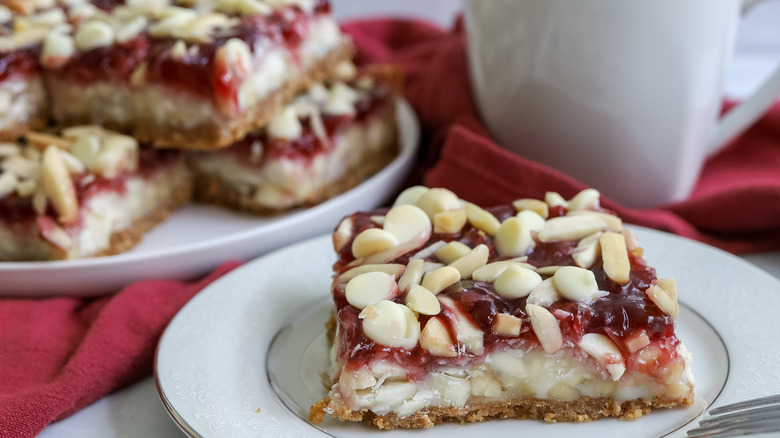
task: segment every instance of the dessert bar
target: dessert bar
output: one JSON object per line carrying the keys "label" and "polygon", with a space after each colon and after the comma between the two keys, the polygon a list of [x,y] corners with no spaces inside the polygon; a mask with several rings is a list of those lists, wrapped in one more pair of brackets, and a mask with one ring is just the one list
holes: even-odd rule
{"label": "dessert bar", "polygon": [[599,192],[588,188],[567,201],[555,192],[547,193],[545,200],[523,199],[488,210],[461,200],[448,190],[415,186],[401,193],[393,208],[353,214],[343,219],[332,236],[337,258],[332,286],[334,310],[329,394],[310,409],[310,421],[320,423],[327,413],[343,421],[364,421],[382,429],[429,427],[444,421],[473,422],[497,418],[539,419],[550,422],[584,422],[610,416],[634,420],[652,409],[691,405],[694,395],[689,353],[675,334],[675,320],[679,311],[675,280],[659,277],[643,258],[643,249],[617,216],[599,206]]}
{"label": "dessert bar", "polygon": [[134,138],[92,126],[78,126],[64,129],[61,135],[31,132],[21,141],[0,143],[0,259],[5,261],[73,259],[120,253],[137,244],[145,232],[163,220],[173,211],[191,199],[191,178],[184,153],[174,150],[140,147]]}

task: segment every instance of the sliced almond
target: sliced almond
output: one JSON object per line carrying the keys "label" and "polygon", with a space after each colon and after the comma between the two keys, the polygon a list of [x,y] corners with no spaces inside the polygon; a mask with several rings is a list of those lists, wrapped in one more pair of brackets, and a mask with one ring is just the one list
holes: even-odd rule
{"label": "sliced almond", "polygon": [[605,232],[599,238],[599,242],[601,249],[603,266],[606,274],[613,281],[620,284],[624,284],[628,282],[630,277],[630,264],[628,254],[626,247],[625,240],[622,234],[613,232]]}
{"label": "sliced almond", "polygon": [[101,150],[101,143],[99,137],[92,135],[81,135],[74,138],[71,149],[71,153],[78,159],[88,167],[92,168],[93,163],[97,160]]}
{"label": "sliced almond", "polygon": [[632,253],[635,249],[639,248],[638,240],[636,236],[632,230],[625,228],[622,231],[626,244],[627,250]]}
{"label": "sliced almond", "polygon": [[528,269],[532,268],[532,266],[521,262],[516,262],[507,260],[505,261],[500,261],[487,264],[475,270],[471,275],[473,280],[490,283],[494,282],[499,275],[510,266],[516,266]]}
{"label": "sliced almond", "polygon": [[565,266],[559,265],[547,265],[549,266],[545,266],[539,267],[534,269],[538,274],[545,277],[552,276],[561,268]]}
{"label": "sliced almond", "polygon": [[675,299],[677,299],[677,293],[676,280],[673,278],[663,278],[661,279],[657,279],[655,283],[657,285],[666,291],[669,295]]}
{"label": "sliced almond", "polygon": [[455,330],[457,342],[463,345],[468,352],[476,355],[480,355],[484,353],[484,334],[474,323],[469,316],[463,313],[455,302],[451,298],[444,296],[438,296],[439,301],[447,310],[451,318]]}
{"label": "sliced almond", "polygon": [[526,223],[517,217],[509,217],[500,226],[495,236],[495,244],[499,255],[503,257],[522,255],[535,245],[531,232]]}
{"label": "sliced almond", "polygon": [[36,181],[31,179],[27,179],[19,182],[16,186],[16,191],[19,197],[28,197],[33,195],[36,191],[37,185]]}
{"label": "sliced almond", "polygon": [[495,291],[503,297],[510,298],[520,298],[529,295],[533,289],[539,285],[542,281],[541,276],[535,272],[531,270],[514,266],[510,266],[496,277],[494,284]]}
{"label": "sliced almond", "polygon": [[417,345],[420,334],[420,325],[413,312],[406,306],[387,300],[382,300],[365,308],[360,312],[359,317],[362,321],[362,328],[365,335],[381,345],[411,349]]}
{"label": "sliced almond", "polygon": [[431,222],[423,210],[413,205],[400,205],[390,209],[385,216],[384,229],[395,236],[400,243],[412,242],[416,242],[420,245],[425,242],[430,238],[432,230]]}
{"label": "sliced almond", "polygon": [[59,215],[58,220],[62,223],[66,224],[75,221],[78,215],[78,203],[74,186],[66,166],[60,154],[60,150],[54,146],[50,146],[44,151],[40,179],[41,186],[46,196],[51,202],[55,210]]}
{"label": "sliced almond", "polygon": [[588,210],[596,209],[600,207],[600,194],[596,189],[588,188],[580,192],[568,201],[568,205],[567,207],[569,211]]}
{"label": "sliced almond", "polygon": [[575,250],[572,254],[572,258],[577,266],[587,269],[591,268],[600,254],[601,248],[599,242],[599,238],[602,233],[600,232],[596,232],[580,240]]}
{"label": "sliced almond", "polygon": [[138,16],[120,26],[116,30],[116,39],[121,45],[139,36],[148,26],[148,19],[143,16]]}
{"label": "sliced almond", "polygon": [[406,306],[416,312],[427,315],[437,315],[441,310],[440,303],[434,294],[424,287],[417,284],[411,284],[405,298]]}
{"label": "sliced almond", "polygon": [[[30,47],[39,44],[45,39],[49,32],[49,29],[42,27],[32,27],[14,33],[10,37],[10,46],[14,49],[21,49]],[[4,45],[0,45],[1,48]]]}
{"label": "sliced almond", "polygon": [[471,248],[462,242],[456,241],[451,241],[435,251],[435,254],[438,259],[444,263],[448,264],[464,256],[470,252]]}
{"label": "sliced almond", "polygon": [[424,276],[422,280],[421,285],[433,293],[437,294],[446,288],[458,282],[461,278],[460,273],[457,269],[449,266],[445,266],[427,273]]}
{"label": "sliced almond", "polygon": [[456,346],[447,329],[439,318],[430,318],[423,329],[420,338],[420,346],[434,356],[445,357],[454,357],[458,354]]}
{"label": "sliced almond", "polygon": [[475,228],[482,231],[489,236],[495,236],[501,225],[500,221],[491,213],[472,203],[466,203],[465,208],[468,222]]}
{"label": "sliced almond", "polygon": [[433,255],[442,248],[448,244],[444,241],[436,241],[423,248],[414,254],[410,259],[426,259]]}
{"label": "sliced almond", "polygon": [[489,248],[484,244],[480,244],[470,251],[465,255],[450,263],[449,266],[458,270],[460,274],[461,279],[469,278],[475,270],[485,265],[489,257]]}
{"label": "sliced almond", "polygon": [[399,194],[394,203],[393,207],[400,205],[416,205],[420,197],[429,190],[426,186],[413,186],[406,189]]}
{"label": "sliced almond", "polygon": [[397,285],[393,276],[383,272],[367,272],[356,276],[349,281],[345,288],[345,295],[348,302],[353,306],[359,309],[363,309],[382,300],[390,300],[397,294],[398,290]]}
{"label": "sliced almond", "polygon": [[340,252],[344,246],[348,243],[352,236],[352,232],[353,224],[351,217],[345,217],[339,224],[333,234],[333,245],[336,252]]}
{"label": "sliced almond", "polygon": [[441,188],[431,188],[420,196],[416,203],[416,205],[424,211],[432,221],[437,213],[453,210],[461,208],[461,204],[459,199],[454,193],[449,190]]}
{"label": "sliced almond", "polygon": [[593,333],[588,333],[583,335],[579,344],[580,348],[591,356],[607,369],[614,381],[619,380],[626,370],[625,362],[619,350],[611,340],[605,335]]}
{"label": "sliced almond", "polygon": [[589,210],[581,210],[577,211],[571,211],[566,214],[566,216],[594,216],[599,218],[603,220],[606,224],[606,231],[621,232],[623,229],[623,224],[622,220],[618,217],[614,215],[602,212],[593,211]]}
{"label": "sliced almond", "polygon": [[552,277],[544,280],[535,287],[528,296],[526,300],[526,304],[532,304],[543,307],[548,307],[561,298],[553,283]]}
{"label": "sliced almond", "polygon": [[597,216],[587,215],[580,215],[576,216],[564,216],[552,218],[547,220],[543,229],[539,232],[538,237],[540,241],[547,242],[561,240],[579,240],[598,231],[602,231],[607,228],[607,223],[601,218]]}
{"label": "sliced almond", "polygon": [[390,275],[394,277],[400,275],[404,272],[405,266],[401,264],[368,264],[353,268],[343,273],[337,278],[336,282],[339,283],[347,282],[361,274],[372,272],[382,272]]}
{"label": "sliced almond", "polygon": [[653,301],[664,314],[671,316],[672,319],[676,319],[679,312],[679,305],[675,295],[655,284],[649,287],[646,291],[647,296]]}
{"label": "sliced almond", "polygon": [[41,164],[34,160],[23,157],[19,155],[15,155],[2,160],[2,168],[7,171],[13,173],[20,178],[37,178],[41,170]]}
{"label": "sliced almond", "polygon": [[460,232],[466,224],[467,220],[465,209],[458,209],[436,213],[433,218],[434,232],[440,234],[452,234]]}
{"label": "sliced almond", "polygon": [[559,268],[552,278],[555,288],[562,296],[575,301],[592,302],[606,295],[608,293],[599,290],[594,274],[589,270],[572,266],[567,266]]}
{"label": "sliced almond", "polygon": [[470,373],[469,380],[471,383],[471,392],[474,396],[483,397],[489,397],[496,398],[501,396],[503,392],[501,386],[501,382],[491,375],[493,373],[483,372],[480,370],[475,370]]}
{"label": "sliced almond", "polygon": [[406,242],[398,245],[392,248],[376,253],[364,258],[358,258],[349,264],[350,267],[365,264],[382,264],[387,263],[413,250],[418,247],[418,242]]}
{"label": "sliced almond", "polygon": [[397,238],[389,232],[378,228],[369,228],[358,234],[353,241],[351,247],[354,258],[364,258],[398,246],[399,243]]}
{"label": "sliced almond", "polygon": [[86,171],[86,168],[83,163],[74,156],[66,151],[62,150],[61,149],[60,154],[70,174],[80,174]]}
{"label": "sliced almond", "polygon": [[536,199],[527,198],[525,199],[520,199],[513,201],[512,206],[519,212],[526,210],[529,210],[534,212],[541,216],[543,219],[547,219],[549,215],[549,210],[548,205],[544,202],[540,200]]}
{"label": "sliced almond", "polygon": [[29,144],[41,150],[45,150],[49,146],[53,145],[66,150],[71,149],[72,143],[68,140],[51,134],[32,131],[25,133],[25,138]]}
{"label": "sliced almond", "polygon": [[421,258],[409,261],[403,274],[398,281],[398,286],[400,291],[406,291],[409,286],[413,284],[419,284],[422,278],[423,274],[424,261]]}
{"label": "sliced almond", "polygon": [[554,353],[562,347],[563,343],[562,333],[558,321],[546,308],[531,304],[526,304],[525,310],[529,317],[533,329],[544,351],[550,354]]}
{"label": "sliced almond", "polygon": [[500,336],[514,337],[519,336],[522,326],[522,320],[519,318],[513,315],[502,313],[497,313],[493,321],[491,328],[493,334]]}

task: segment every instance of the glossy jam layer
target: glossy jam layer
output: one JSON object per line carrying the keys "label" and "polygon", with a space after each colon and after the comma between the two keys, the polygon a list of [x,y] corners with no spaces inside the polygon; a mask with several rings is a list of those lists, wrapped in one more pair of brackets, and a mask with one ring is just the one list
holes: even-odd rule
{"label": "glossy jam layer", "polygon": [[[107,191],[124,193],[126,180],[131,174],[124,173],[114,178],[90,177],[86,174],[73,175],[72,179],[76,190],[76,195],[80,205],[95,194]],[[147,146],[139,148],[139,164],[138,171],[132,174],[147,177],[151,177],[155,172],[163,170],[167,167],[183,159],[184,155],[181,151],[170,149],[154,149]],[[0,221],[10,224],[30,223],[38,216],[32,205],[32,197],[21,198],[15,194],[0,198]],[[55,220],[58,216],[49,203],[45,215]],[[78,221],[70,226],[78,227]]]}
{"label": "glossy jam layer", "polygon": [[[673,321],[646,297],[645,291],[656,278],[655,270],[647,265],[637,252],[630,254],[631,273],[629,282],[625,285],[617,284],[607,277],[599,260],[592,269],[601,290],[608,291],[608,295],[591,304],[582,303],[562,298],[548,308],[558,319],[565,345],[575,346],[584,333],[598,333],[610,337],[627,358],[632,356],[625,346],[624,340],[634,334],[644,330],[659,354],[655,357],[653,367],[646,367],[646,362],[633,358],[627,361],[627,366],[649,374],[678,357],[675,350],[679,342],[673,332]],[[454,300],[459,309],[470,318],[472,322],[484,332],[485,353],[508,348],[530,349],[539,345],[525,310],[526,298],[510,299],[498,296],[491,283],[462,281],[440,292]],[[418,346],[412,350],[387,347],[376,343],[363,334],[359,317],[360,310],[349,305],[344,294],[344,285],[336,285],[333,292],[341,331],[339,350],[350,368],[378,359],[394,361],[410,370],[411,376],[420,378],[436,367],[477,362],[481,359],[468,353],[455,358],[434,357]],[[527,254],[529,263],[536,266],[573,265],[572,253],[577,244],[570,242],[537,242],[532,251]],[[434,235],[429,242],[457,240],[472,246],[485,242],[491,249],[490,261],[499,260],[492,239],[467,225],[462,233],[451,235]],[[523,321],[520,335],[516,337],[497,336],[491,333],[492,323],[498,313],[512,314]],[[384,209],[368,213],[359,213],[352,216],[354,225],[353,236],[365,229],[376,227],[370,219],[372,214],[384,214]],[[349,243],[341,252],[335,267],[338,273],[347,270],[346,265],[353,260]],[[446,308],[438,316],[446,326],[455,340],[454,317]],[[510,205],[491,210],[500,221],[514,212]],[[405,264],[414,251],[391,262]],[[418,315],[422,328],[430,317]],[[565,214],[565,210],[557,208],[553,215]],[[396,296],[393,301],[404,303],[403,296]]]}

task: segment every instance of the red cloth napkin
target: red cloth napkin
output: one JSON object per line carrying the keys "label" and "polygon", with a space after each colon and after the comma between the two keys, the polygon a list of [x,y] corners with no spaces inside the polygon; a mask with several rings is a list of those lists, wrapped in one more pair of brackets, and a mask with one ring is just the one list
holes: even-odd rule
{"label": "red cloth napkin", "polygon": [[[358,62],[382,62],[400,65],[407,78],[406,97],[418,113],[428,147],[423,152],[426,165],[422,182],[427,185],[449,188],[465,199],[486,206],[509,202],[520,197],[542,197],[546,191],[556,191],[569,198],[587,186],[549,167],[507,152],[492,141],[480,119],[471,95],[463,30],[459,22],[451,33],[421,22],[401,20],[376,20],[350,23],[344,29],[352,35],[359,49]],[[656,209],[642,211],[623,207],[602,196],[602,205],[615,211],[627,222],[669,231],[737,253],[780,249],[780,104],[776,104],[765,117],[724,150],[709,159],[691,197],[686,201]]]}
{"label": "red cloth napkin", "polygon": [[99,299],[55,298],[41,300],[25,299],[0,299],[0,417],[0,438],[33,437],[51,422],[63,418],[114,391],[150,374],[157,342],[164,328],[179,309],[201,289],[237,266],[239,262],[225,262],[206,278],[194,283],[160,280],[143,281],[130,285],[115,295]]}

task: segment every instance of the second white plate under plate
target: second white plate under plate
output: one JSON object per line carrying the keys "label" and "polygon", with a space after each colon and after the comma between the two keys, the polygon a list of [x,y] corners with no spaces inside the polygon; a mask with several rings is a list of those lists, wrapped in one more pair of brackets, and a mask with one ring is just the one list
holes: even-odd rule
{"label": "second white plate under plate", "polygon": [[[739,258],[704,245],[658,231],[634,228],[649,261],[661,277],[676,277],[682,309],[677,320],[677,333],[693,355],[693,372],[696,379],[696,401],[692,407],[668,410],[660,409],[635,421],[602,420],[584,424],[508,420],[466,425],[448,424],[421,431],[381,431],[359,424],[344,424],[329,420],[321,430],[305,421],[309,405],[326,394],[320,383],[320,373],[327,370],[327,349],[323,330],[328,314],[331,265],[335,259],[328,235],[280,250],[254,261],[215,282],[186,305],[167,328],[158,347],[154,373],[164,405],[179,426],[191,436],[216,437],[243,436],[363,436],[368,434],[430,436],[559,436],[604,437],[621,436],[654,437],[665,435],[682,436],[707,407],[780,392],[780,340],[771,329],[780,305],[780,281]],[[269,349],[276,335],[277,339],[269,356]],[[295,323],[280,331],[294,319]]]}

